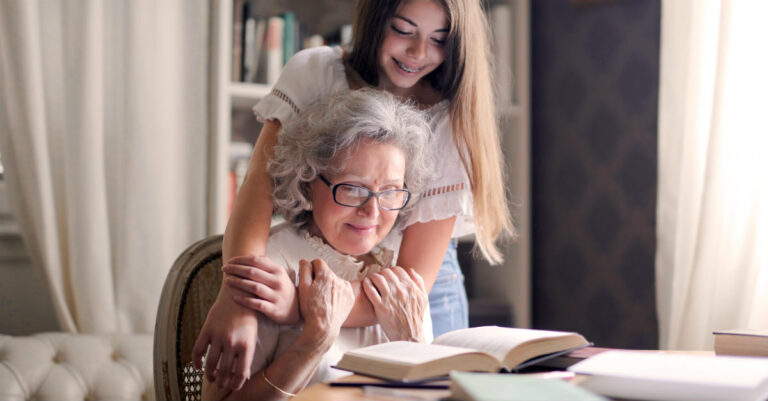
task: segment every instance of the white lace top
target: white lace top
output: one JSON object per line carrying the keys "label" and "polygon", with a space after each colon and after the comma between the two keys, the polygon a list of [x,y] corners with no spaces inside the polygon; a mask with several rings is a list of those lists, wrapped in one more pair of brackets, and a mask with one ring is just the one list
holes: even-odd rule
{"label": "white lace top", "polygon": [[[362,262],[356,261],[353,257],[339,253],[321,239],[310,234],[305,230],[298,231],[288,224],[284,223],[271,229],[266,252],[266,256],[277,264],[285,267],[290,277],[297,283],[299,260],[304,259],[311,261],[318,258],[323,259],[338,276],[349,281],[356,280],[391,266],[397,255],[393,249],[399,248],[399,244],[390,239],[386,239],[371,252],[381,265],[364,267]],[[350,373],[332,368],[347,350],[389,341],[380,326],[376,325],[360,328],[342,328],[337,339],[331,348],[325,355],[309,384],[332,380]],[[302,325],[280,326],[259,314],[258,340],[252,364],[252,372],[257,372],[265,368],[274,360],[275,356],[285,351],[301,333]],[[432,325],[428,305],[426,306],[423,328],[427,341],[432,341]]]}
{"label": "white lace top", "polygon": [[[402,219],[400,228],[404,228],[415,223],[457,217],[452,238],[474,233],[472,196],[467,173],[460,159],[457,147],[452,137],[449,114],[449,102],[445,100],[427,109],[433,130],[432,149],[435,153],[437,175],[424,192],[418,197],[416,206]],[[317,47],[300,51],[289,60],[270,94],[263,98],[253,109],[259,121],[273,120],[286,121],[313,103],[330,95],[349,88],[342,57],[342,50],[338,47]]]}

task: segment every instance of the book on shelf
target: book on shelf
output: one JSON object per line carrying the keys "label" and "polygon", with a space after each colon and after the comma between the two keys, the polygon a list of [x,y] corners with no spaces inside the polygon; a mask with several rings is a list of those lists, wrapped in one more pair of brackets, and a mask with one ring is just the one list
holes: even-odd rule
{"label": "book on shelf", "polygon": [[588,376],[579,382],[579,386],[596,393],[611,397],[632,399],[678,401],[709,401],[720,400],[743,401],[764,401],[768,396],[768,359],[731,356],[702,355],[648,351],[609,351],[601,353],[569,367],[568,371]]}
{"label": "book on shelf", "polygon": [[437,337],[431,344],[400,341],[379,344],[347,351],[335,367],[361,374],[393,380],[412,381],[447,375],[451,370],[493,372],[518,370],[538,363],[546,359],[590,345],[579,333],[487,326],[452,331]]}
{"label": "book on shelf", "polygon": [[[294,54],[302,49],[330,44],[338,44],[351,40],[352,24],[344,24],[326,37],[309,32],[308,25],[298,20],[293,11],[286,11],[278,15],[263,15],[264,6],[257,0],[232,0],[233,4],[232,43],[232,82],[242,82],[261,83],[271,85],[275,83],[284,65]],[[328,42],[329,37],[333,38],[334,43]]]}
{"label": "book on shelf", "polygon": [[232,53],[233,57],[232,66],[232,74],[231,81],[238,82],[243,80],[242,75],[243,54],[244,20],[243,12],[245,7],[244,2],[246,0],[234,0],[233,7],[233,44]]}
{"label": "book on shelf", "polygon": [[[244,24],[243,22],[244,30],[241,41],[243,45],[241,52],[242,54],[241,69],[241,81],[248,82],[257,82],[259,79],[259,73],[263,68],[263,59],[265,40],[267,21],[264,17],[257,15],[255,6],[250,1],[244,3],[243,12]],[[234,63],[239,61],[233,60]]]}
{"label": "book on shelf", "polygon": [[730,355],[749,356],[768,357],[768,329],[732,329],[728,330],[713,331],[714,339],[714,350],[717,355]]}
{"label": "book on shelf", "polygon": [[274,84],[279,77],[283,64],[283,48],[284,26],[285,22],[283,17],[275,16],[268,19],[266,39],[266,59],[265,82],[269,85]]}
{"label": "book on shelf", "polygon": [[290,11],[287,11],[282,14],[283,22],[283,38],[282,42],[283,48],[283,59],[282,63],[283,65],[292,57],[296,50],[297,32],[298,25],[294,13]]}
{"label": "book on shelf", "polygon": [[560,379],[551,379],[536,377],[529,375],[480,373],[455,371],[450,373],[450,384],[451,400],[464,401],[537,401],[565,400],[576,401],[608,401],[608,399],[590,392]]}

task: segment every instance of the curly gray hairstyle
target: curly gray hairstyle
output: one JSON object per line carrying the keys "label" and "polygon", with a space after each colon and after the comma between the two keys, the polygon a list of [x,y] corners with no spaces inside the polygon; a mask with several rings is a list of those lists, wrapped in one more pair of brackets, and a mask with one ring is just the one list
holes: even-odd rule
{"label": "curly gray hairstyle", "polygon": [[405,182],[413,197],[401,216],[415,203],[426,182],[432,174],[433,162],[429,146],[431,128],[426,115],[387,92],[371,89],[362,89],[339,93],[315,104],[285,124],[280,132],[273,156],[268,164],[268,171],[273,181],[273,200],[276,208],[289,222],[298,227],[304,227],[311,216],[307,185],[319,175],[327,172],[333,174],[331,163],[342,151],[356,145],[365,138],[380,143],[394,144],[404,152],[406,164]]}

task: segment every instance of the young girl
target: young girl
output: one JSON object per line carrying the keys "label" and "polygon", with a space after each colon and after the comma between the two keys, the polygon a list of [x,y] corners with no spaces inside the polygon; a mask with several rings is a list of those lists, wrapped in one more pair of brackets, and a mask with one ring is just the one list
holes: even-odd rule
{"label": "young girl", "polygon": [[[422,276],[428,290],[435,335],[468,325],[467,301],[461,272],[456,257],[455,238],[474,232],[478,249],[490,262],[501,262],[501,255],[494,242],[502,233],[514,234],[506,201],[489,60],[488,25],[479,0],[358,0],[351,51],[326,47],[309,49],[298,53],[288,62],[273,91],[254,108],[257,117],[265,123],[256,145],[247,176],[238,194],[224,237],[223,261],[241,255],[264,255],[272,212],[271,183],[266,171],[281,125],[315,101],[341,90],[375,87],[416,102],[432,119],[433,137],[430,145],[438,161],[438,176],[419,197],[414,211],[402,223],[402,238],[397,265],[412,268]],[[239,389],[250,375],[249,368],[256,339],[257,320],[252,311],[234,302],[235,290],[223,285],[195,345],[193,359],[199,369],[207,348],[206,374],[209,381],[217,381],[219,386]],[[250,306],[279,323],[289,323],[297,319],[289,304],[296,290],[288,284],[274,288],[263,286],[263,302]],[[377,322],[372,307],[356,281],[353,286],[357,295],[355,306],[345,323],[344,327],[363,327]],[[267,266],[273,263],[264,257],[253,256],[247,261],[238,257],[236,263]]]}

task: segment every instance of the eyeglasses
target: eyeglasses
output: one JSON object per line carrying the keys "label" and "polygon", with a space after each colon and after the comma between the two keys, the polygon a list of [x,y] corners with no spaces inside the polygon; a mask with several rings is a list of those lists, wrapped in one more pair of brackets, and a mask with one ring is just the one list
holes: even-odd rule
{"label": "eyeglasses", "polygon": [[345,183],[331,184],[323,175],[317,175],[332,191],[334,201],[340,205],[350,207],[359,207],[363,205],[372,197],[377,198],[379,207],[384,210],[402,210],[407,204],[411,195],[409,190],[405,188],[401,189],[391,189],[378,192],[374,192],[364,187]]}

